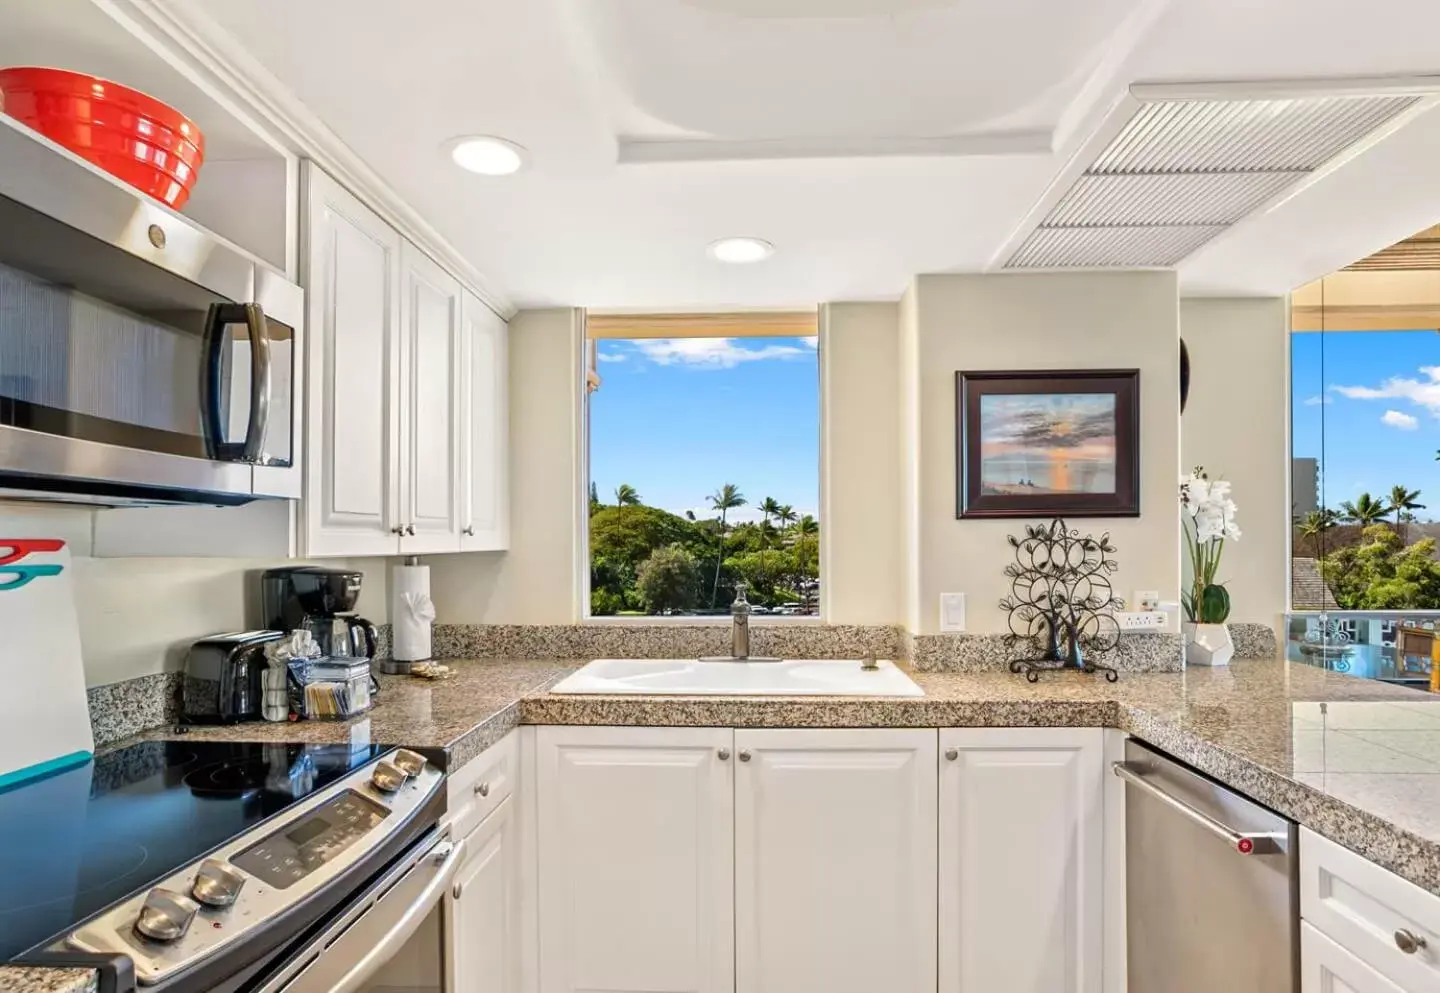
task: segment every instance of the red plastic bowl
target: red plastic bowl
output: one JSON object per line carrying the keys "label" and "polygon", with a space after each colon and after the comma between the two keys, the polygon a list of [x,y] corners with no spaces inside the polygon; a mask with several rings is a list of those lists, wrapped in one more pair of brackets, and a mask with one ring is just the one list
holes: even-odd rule
{"label": "red plastic bowl", "polygon": [[163,103],[133,89],[92,76],[58,69],[31,67],[0,68],[0,110],[136,188],[177,209],[185,205],[204,159],[204,138],[199,128],[191,121]]}

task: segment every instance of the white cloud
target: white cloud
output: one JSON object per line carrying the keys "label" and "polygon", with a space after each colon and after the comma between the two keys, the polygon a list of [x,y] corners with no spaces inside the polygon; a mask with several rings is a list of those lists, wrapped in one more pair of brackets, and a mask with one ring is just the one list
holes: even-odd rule
{"label": "white cloud", "polygon": [[1313,406],[1325,404],[1330,404],[1333,402],[1332,398],[1319,395],[1315,395],[1307,398],[1302,402],[1306,406]]}
{"label": "white cloud", "polygon": [[1334,391],[1350,399],[1405,399],[1428,410],[1432,415],[1440,417],[1440,366],[1425,366],[1418,371],[1426,377],[1422,380],[1408,377],[1391,377],[1377,387],[1357,386],[1334,386]]}
{"label": "white cloud", "polygon": [[598,360],[605,363],[618,363],[627,361],[627,355],[608,352],[599,352],[597,356]]}
{"label": "white cloud", "polygon": [[723,369],[733,368],[743,363],[776,359],[791,359],[805,355],[808,350],[789,345],[767,345],[757,348],[745,348],[738,344],[736,339],[724,338],[636,339],[634,348],[657,365],[684,365],[702,368]]}
{"label": "white cloud", "polygon": [[801,339],[806,346],[812,349],[818,349],[818,335],[809,335],[811,336],[806,336]]}
{"label": "white cloud", "polygon": [[1412,431],[1418,428],[1418,419],[1402,412],[1391,409],[1385,412],[1381,418],[1382,423],[1401,430]]}

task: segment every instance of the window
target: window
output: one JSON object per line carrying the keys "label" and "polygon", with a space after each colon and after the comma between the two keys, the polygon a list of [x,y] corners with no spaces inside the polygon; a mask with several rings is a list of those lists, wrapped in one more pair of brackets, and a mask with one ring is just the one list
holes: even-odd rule
{"label": "window", "polygon": [[1440,532],[1440,340],[1435,330],[1296,331],[1291,337],[1292,426],[1291,451],[1292,607],[1297,610],[1395,610],[1440,608],[1440,562],[1435,545]]}
{"label": "window", "polygon": [[815,315],[811,314],[590,317],[588,331],[592,367],[589,379],[589,603],[591,616],[692,616],[727,613],[741,583],[756,614],[790,616],[817,615],[819,598],[819,367]]}

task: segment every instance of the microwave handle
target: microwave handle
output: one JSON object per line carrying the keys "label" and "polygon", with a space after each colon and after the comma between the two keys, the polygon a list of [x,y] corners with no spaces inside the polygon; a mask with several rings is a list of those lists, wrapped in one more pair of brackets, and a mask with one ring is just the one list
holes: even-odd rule
{"label": "microwave handle", "polygon": [[[211,305],[206,322],[201,379],[201,408],[206,446],[210,458],[218,461],[257,462],[262,457],[267,428],[271,387],[271,365],[267,321],[259,304],[223,303]],[[226,326],[239,323],[247,325],[251,356],[250,399],[249,417],[245,438],[240,442],[224,441],[221,374],[226,344]]]}

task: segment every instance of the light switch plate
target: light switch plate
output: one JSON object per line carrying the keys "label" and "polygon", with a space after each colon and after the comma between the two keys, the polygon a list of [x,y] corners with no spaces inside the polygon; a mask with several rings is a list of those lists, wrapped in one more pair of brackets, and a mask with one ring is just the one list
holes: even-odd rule
{"label": "light switch plate", "polygon": [[941,593],[940,598],[940,620],[939,627],[941,632],[964,632],[966,625],[966,595],[962,593]]}

